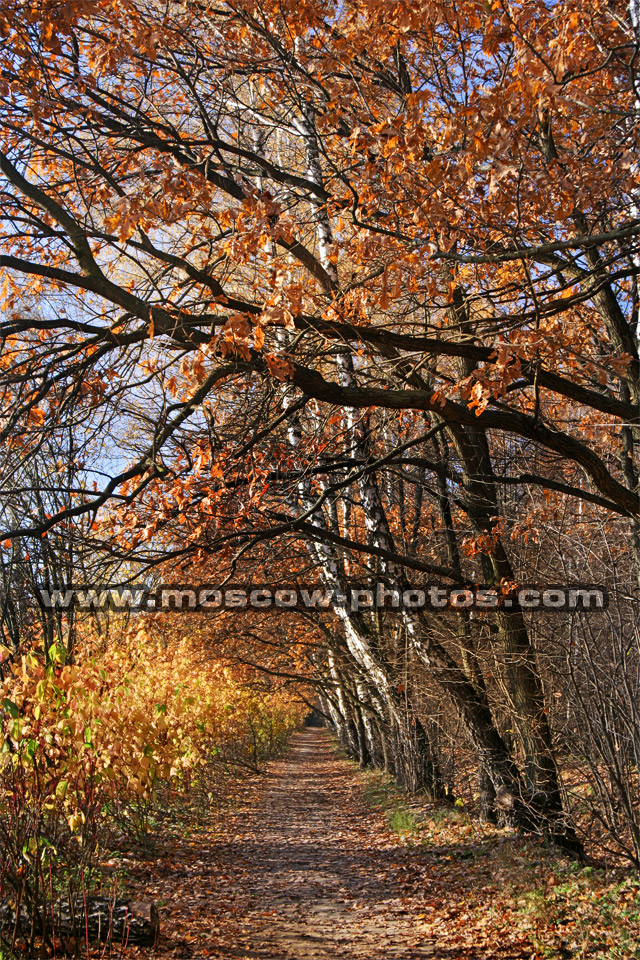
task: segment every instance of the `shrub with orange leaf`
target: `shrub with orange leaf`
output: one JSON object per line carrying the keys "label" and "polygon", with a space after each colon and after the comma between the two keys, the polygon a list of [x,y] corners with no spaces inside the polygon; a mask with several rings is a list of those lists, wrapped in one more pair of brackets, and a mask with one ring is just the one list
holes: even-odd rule
{"label": "shrub with orange leaf", "polygon": [[57,650],[47,666],[38,654],[31,652],[9,666],[0,685],[0,841],[3,853],[0,862],[0,898],[20,902],[38,926],[50,912],[51,897],[90,878],[99,844],[109,837],[112,824],[128,822],[139,829],[147,828],[146,817],[160,782],[187,783],[215,756],[254,766],[282,743],[301,720],[301,706],[282,692],[253,689],[207,654],[195,641],[183,640],[172,646],[154,640],[144,627],[98,655],[88,646],[69,664]]}

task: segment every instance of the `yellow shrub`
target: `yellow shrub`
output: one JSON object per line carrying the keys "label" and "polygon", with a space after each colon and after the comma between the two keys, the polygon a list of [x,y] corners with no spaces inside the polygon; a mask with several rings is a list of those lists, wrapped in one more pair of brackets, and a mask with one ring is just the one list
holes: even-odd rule
{"label": "yellow shrub", "polygon": [[[79,814],[113,799],[149,798],[155,783],[194,769],[209,755],[231,745],[237,748],[245,741],[254,752],[267,726],[271,735],[281,739],[300,720],[300,708],[279,693],[255,693],[243,686],[224,668],[187,640],[166,648],[151,640],[143,629],[98,657],[80,653],[72,664],[54,663],[47,666],[34,654],[23,656],[0,686],[0,705],[4,706],[0,734],[0,775],[19,765],[27,779],[28,799],[67,810],[72,829],[80,824]],[[10,789],[10,779],[5,778],[4,789]]]}

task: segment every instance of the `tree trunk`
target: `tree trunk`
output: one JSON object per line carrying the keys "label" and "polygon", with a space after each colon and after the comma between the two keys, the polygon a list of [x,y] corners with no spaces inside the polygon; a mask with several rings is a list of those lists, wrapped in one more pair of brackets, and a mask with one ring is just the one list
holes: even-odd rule
{"label": "tree trunk", "polygon": [[[23,936],[31,937],[33,923],[37,932],[42,932],[50,937],[53,922],[57,939],[67,939],[72,937],[81,942],[87,939],[93,942],[109,941],[125,945],[154,946],[159,934],[159,922],[158,911],[153,903],[142,901],[113,900],[108,898],[90,897],[85,902],[81,897],[71,901],[57,901],[43,925],[42,916],[32,917],[26,907],[22,906],[19,912],[17,928]],[[15,908],[4,904],[0,909],[0,929],[14,928],[16,921]]]}

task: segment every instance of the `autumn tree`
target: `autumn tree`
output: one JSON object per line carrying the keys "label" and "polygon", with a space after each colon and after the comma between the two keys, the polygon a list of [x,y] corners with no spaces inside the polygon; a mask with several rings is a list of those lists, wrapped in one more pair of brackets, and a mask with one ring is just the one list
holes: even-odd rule
{"label": "autumn tree", "polygon": [[[517,579],[502,521],[504,485],[541,490],[606,511],[630,539],[632,560],[640,570],[638,475],[638,306],[637,23],[619,3],[474,2],[223,5],[79,2],[6,3],[1,14],[0,95],[3,298],[3,435],[33,456],[40,438],[83,410],[80,435],[98,421],[128,456],[110,460],[105,479],[48,517],[7,525],[5,539],[38,536],[83,513],[101,524],[109,508],[125,550],[181,552],[177,530],[190,528],[189,550],[240,554],[277,536],[304,542],[325,583],[342,588],[356,563],[402,587],[427,574],[463,584],[479,578],[499,586]],[[424,615],[405,615],[389,634],[365,617],[341,613],[341,639],[386,722],[403,732],[393,645],[407,641],[461,718],[474,744],[489,792],[507,793],[516,819],[573,842],[564,819],[548,712],[530,632],[519,610],[495,614],[489,636],[518,740],[514,749],[499,731],[470,620],[459,620],[450,644]],[[414,520],[409,536],[404,511],[408,502]]]}

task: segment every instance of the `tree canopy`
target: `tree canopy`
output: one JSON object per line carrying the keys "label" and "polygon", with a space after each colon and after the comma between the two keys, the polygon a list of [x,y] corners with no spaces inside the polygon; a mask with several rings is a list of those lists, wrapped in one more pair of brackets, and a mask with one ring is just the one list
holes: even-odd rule
{"label": "tree canopy", "polygon": [[[496,0],[211,3],[144,0],[7,1],[0,12],[0,253],[2,308],[3,563],[24,564],[25,544],[59,541],[121,565],[122,576],[158,568],[219,581],[240,575],[264,581],[315,577],[338,591],[364,575],[406,588],[435,579],[458,585],[482,582],[502,588],[533,578],[608,580],[628,598],[640,583],[640,465],[638,24],[624,4]],[[470,741],[480,769],[487,807],[576,847],[558,768],[550,679],[563,661],[521,609],[500,609],[483,615],[344,611],[309,622],[314,652],[286,660],[286,668],[319,685],[326,711],[363,762],[394,763],[408,784],[446,791],[434,733],[444,711]],[[640,857],[640,832],[628,812],[629,849]],[[638,729],[622,737],[631,752],[638,749]],[[559,631],[568,643],[573,627],[569,617]]]}

